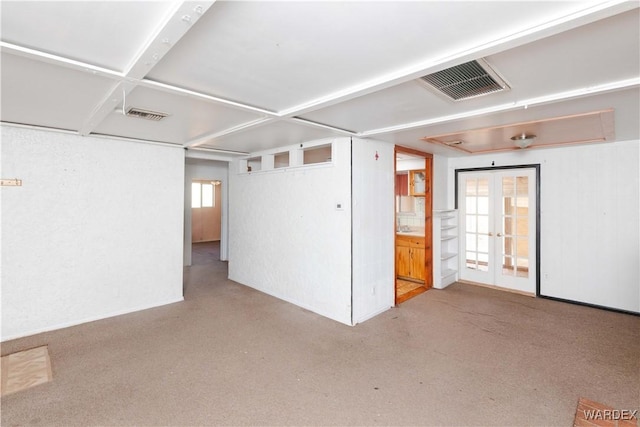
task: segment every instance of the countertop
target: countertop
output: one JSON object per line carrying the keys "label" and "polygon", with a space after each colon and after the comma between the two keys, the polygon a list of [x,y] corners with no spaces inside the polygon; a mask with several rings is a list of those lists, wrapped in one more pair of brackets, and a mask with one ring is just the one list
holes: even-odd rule
{"label": "countertop", "polygon": [[425,231],[424,227],[410,227],[408,231],[397,231],[396,233],[397,235],[401,235],[417,237],[424,237],[425,235]]}

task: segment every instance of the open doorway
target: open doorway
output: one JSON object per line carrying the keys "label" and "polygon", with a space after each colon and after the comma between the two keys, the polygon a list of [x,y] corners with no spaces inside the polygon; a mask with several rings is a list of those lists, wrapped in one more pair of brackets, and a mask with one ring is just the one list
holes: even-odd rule
{"label": "open doorway", "polygon": [[432,221],[432,155],[408,148],[396,146],[395,152],[395,303],[399,304],[424,292],[433,286]]}
{"label": "open doorway", "polygon": [[220,258],[221,222],[222,215],[221,202],[221,181],[217,180],[193,180],[191,190],[191,231],[192,253],[192,265],[203,264],[209,263]]}
{"label": "open doorway", "polygon": [[[221,261],[228,261],[228,162],[188,157],[185,160],[184,203],[184,265],[189,267],[196,256],[193,242],[207,242],[205,243],[197,243],[198,247],[211,246],[210,241],[217,245],[216,251],[206,250],[210,260]],[[218,219],[202,222],[198,216],[206,216],[205,211],[215,207],[219,212]],[[201,208],[193,208],[198,205],[198,200]],[[193,185],[199,182],[201,186]],[[213,185],[212,189],[206,184]],[[197,192],[197,196],[191,197]],[[195,212],[199,209],[203,212]],[[204,187],[205,193],[201,192]],[[205,208],[201,207],[204,202]]]}

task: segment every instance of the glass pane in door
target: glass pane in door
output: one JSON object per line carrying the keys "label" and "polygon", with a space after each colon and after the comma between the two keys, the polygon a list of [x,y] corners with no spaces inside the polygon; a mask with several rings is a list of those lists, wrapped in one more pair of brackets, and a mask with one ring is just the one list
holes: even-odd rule
{"label": "glass pane in door", "polygon": [[531,293],[536,291],[537,252],[536,243],[536,174],[532,167],[478,172],[464,172],[458,184],[458,200],[461,216],[460,227],[460,278],[467,281],[492,285],[502,288]]}
{"label": "glass pane in door", "polygon": [[465,190],[466,234],[465,238],[466,246],[466,260],[465,264],[466,268],[481,271],[488,271],[488,261],[489,245],[488,241],[489,225],[489,178],[470,178],[466,180]]}
{"label": "glass pane in door", "polygon": [[502,275],[524,277],[528,277],[529,211],[528,184],[528,176],[509,177],[502,177],[502,204],[503,208],[502,217],[502,234],[501,238],[502,256]]}

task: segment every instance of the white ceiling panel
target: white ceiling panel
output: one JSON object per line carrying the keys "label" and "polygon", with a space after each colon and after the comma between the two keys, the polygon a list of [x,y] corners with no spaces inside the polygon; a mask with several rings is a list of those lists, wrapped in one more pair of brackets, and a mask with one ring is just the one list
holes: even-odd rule
{"label": "white ceiling panel", "polygon": [[320,98],[333,95],[368,82],[439,61],[449,56],[511,35],[523,27],[531,27],[585,6],[571,2],[550,2],[541,7],[539,2],[226,2],[216,2],[206,14],[149,75],[151,79],[192,89],[272,110],[280,111]]}
{"label": "white ceiling panel", "polygon": [[125,110],[133,107],[166,113],[170,115],[160,121],[154,121],[126,116],[122,114],[122,103],[93,130],[94,133],[133,137],[182,144],[206,134],[221,132],[239,125],[259,119],[259,115],[197,99],[193,97],[164,92],[143,87],[138,87],[126,96]]}
{"label": "white ceiling panel", "polygon": [[[453,133],[614,108],[615,135],[618,140],[639,139],[640,35],[640,2],[617,0],[567,1],[312,1],[77,1],[1,1],[1,39],[2,121],[73,130],[82,135],[103,134],[220,150],[253,152],[325,138],[348,135],[384,140],[451,156],[449,147],[428,145],[420,139],[435,134]],[[421,76],[482,57],[512,86],[510,91],[454,102],[416,82]],[[161,122],[131,118],[114,112],[124,106],[169,113]]]}
{"label": "white ceiling panel", "polygon": [[204,144],[200,145],[200,148],[206,148],[226,150],[250,153],[251,152],[266,150],[271,148],[297,144],[314,140],[345,135],[325,129],[279,120],[272,122],[218,138],[209,141]]}
{"label": "white ceiling panel", "polygon": [[502,73],[512,86],[514,94],[520,99],[526,99],[548,94],[596,86],[611,82],[640,76],[640,10],[636,9],[631,11],[526,45],[521,48],[508,50],[489,57],[493,66]]}
{"label": "white ceiling panel", "polygon": [[[457,110],[458,105],[434,94],[423,85],[414,80],[399,85],[350,100],[328,107],[299,116],[310,121],[358,132],[381,128],[418,121],[436,115],[445,115]],[[492,99],[503,98],[506,94],[493,94]],[[469,100],[466,105],[470,108],[469,102],[477,105],[478,100]]]}
{"label": "white ceiling panel", "polygon": [[1,2],[1,32],[3,41],[118,71],[124,71],[155,30],[172,6],[172,2],[147,1],[6,1]]}
{"label": "white ceiling panel", "polygon": [[57,66],[10,54],[2,53],[1,60],[2,69],[1,90],[1,100],[2,104],[0,120],[8,122],[44,126],[60,129],[77,130],[102,98],[103,94],[116,84],[113,80],[88,72],[79,71]]}
{"label": "white ceiling panel", "polygon": [[640,116],[640,88],[636,87],[622,91],[616,91],[593,96],[583,97],[570,102],[562,102],[552,103],[526,109],[521,109],[474,117],[428,126],[376,135],[372,138],[386,141],[447,156],[454,156],[467,155],[452,148],[445,147],[423,141],[422,138],[466,130],[481,129],[494,126],[505,126],[511,124],[587,113],[612,108],[614,113],[615,136],[617,141],[640,140],[640,128],[637,121]]}
{"label": "white ceiling panel", "polygon": [[487,57],[487,62],[511,85],[511,90],[462,101],[450,101],[442,95],[437,95],[416,80],[402,84],[329,107],[304,114],[302,117],[311,121],[360,132],[472,111],[491,106],[501,105],[600,85],[636,77],[640,74],[640,18],[639,9],[625,13],[517,48]]}

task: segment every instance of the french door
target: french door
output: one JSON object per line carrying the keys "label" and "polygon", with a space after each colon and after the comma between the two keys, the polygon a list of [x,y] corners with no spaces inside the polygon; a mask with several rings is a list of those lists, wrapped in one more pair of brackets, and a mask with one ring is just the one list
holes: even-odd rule
{"label": "french door", "polygon": [[475,172],[460,172],[458,182],[458,204],[460,215],[460,279],[535,294],[536,287],[536,169],[510,169]]}

